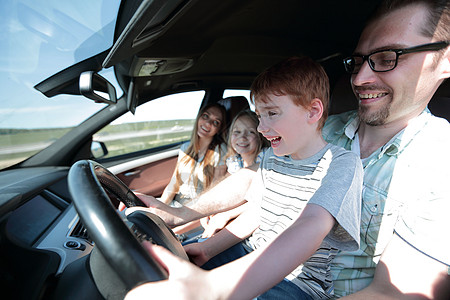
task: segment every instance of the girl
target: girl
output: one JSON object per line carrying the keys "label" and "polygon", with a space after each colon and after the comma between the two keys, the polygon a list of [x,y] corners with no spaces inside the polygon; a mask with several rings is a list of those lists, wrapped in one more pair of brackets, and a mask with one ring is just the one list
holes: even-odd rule
{"label": "girl", "polygon": [[226,145],[223,138],[223,129],[225,126],[225,109],[220,104],[211,104],[202,108],[198,114],[190,142],[182,143],[178,158],[178,162],[171,180],[165,189],[161,197],[161,201],[172,206],[180,206],[192,199],[204,189],[208,187],[214,181],[222,177],[226,172],[226,168],[224,161],[226,150]]}
{"label": "girl", "polygon": [[228,150],[226,162],[228,173],[232,174],[244,167],[250,167],[255,163],[259,163],[264,151],[269,145],[267,140],[256,130],[259,123],[257,116],[253,111],[245,110],[237,114],[232,123],[230,129],[228,141]]}
{"label": "girl", "polygon": [[[232,123],[230,128],[228,140],[228,150],[226,162],[227,166],[227,170],[230,175],[242,168],[251,166],[259,163],[265,151],[269,146],[268,140],[263,137],[257,130],[259,122],[256,113],[250,110],[244,110],[237,114]],[[205,229],[202,235],[203,239],[208,238],[224,227],[231,220],[235,218],[245,209],[246,205],[244,204],[233,209],[202,219],[202,225]]]}

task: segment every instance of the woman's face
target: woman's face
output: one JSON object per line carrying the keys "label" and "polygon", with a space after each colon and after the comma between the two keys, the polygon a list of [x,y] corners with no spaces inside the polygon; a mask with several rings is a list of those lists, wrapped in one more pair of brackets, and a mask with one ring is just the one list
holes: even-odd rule
{"label": "woman's face", "polygon": [[200,138],[211,138],[218,133],[222,126],[223,121],[223,117],[222,113],[220,109],[216,107],[211,107],[204,111],[198,120],[197,129],[197,133]]}
{"label": "woman's face", "polygon": [[234,124],[233,128],[231,132],[231,136],[230,140],[232,148],[239,154],[252,154],[256,152],[258,145],[258,133],[255,124],[247,117],[243,116],[238,118]]}

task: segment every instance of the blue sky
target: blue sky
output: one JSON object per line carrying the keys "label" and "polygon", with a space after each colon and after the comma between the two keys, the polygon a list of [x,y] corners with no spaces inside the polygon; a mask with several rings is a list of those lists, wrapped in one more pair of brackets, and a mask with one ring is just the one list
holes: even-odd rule
{"label": "blue sky", "polygon": [[[35,85],[50,76],[74,64],[99,53],[111,47],[119,0],[78,0],[74,1],[54,0],[10,0],[0,2],[0,128],[49,128],[75,126],[105,106],[94,102],[81,96],[63,95],[47,98],[35,89]],[[174,96],[169,110],[161,100],[145,107],[139,107],[133,117],[129,114],[117,122],[171,119],[195,118],[197,112],[200,96],[197,92],[181,96]],[[112,69],[104,70],[100,73],[118,87]],[[224,96],[239,95],[248,96],[248,92],[229,93]],[[198,104],[186,106],[185,102],[191,100]],[[162,109],[170,114],[159,114]],[[123,91],[118,91],[119,97]],[[185,97],[193,97],[189,100]]]}
{"label": "blue sky", "polygon": [[[105,0],[104,4],[100,1],[83,0],[71,1],[47,0],[30,0],[28,1],[0,1],[0,8],[0,77],[0,128],[20,128],[57,127],[69,124],[74,126],[103,106],[95,103],[80,96],[58,96],[49,99],[33,88],[37,83],[65,68],[110,47],[114,28],[114,21],[118,7],[119,0]],[[98,31],[105,26],[104,30]]]}

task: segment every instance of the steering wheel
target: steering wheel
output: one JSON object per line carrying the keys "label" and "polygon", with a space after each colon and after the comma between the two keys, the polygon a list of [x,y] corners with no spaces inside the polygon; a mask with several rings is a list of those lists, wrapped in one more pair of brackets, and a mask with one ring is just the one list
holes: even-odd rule
{"label": "steering wheel", "polygon": [[[83,224],[94,241],[97,248],[123,282],[127,289],[131,289],[137,285],[145,282],[162,280],[167,278],[167,273],[155,259],[151,257],[119,215],[102,186],[103,185],[128,206],[145,206],[137,196],[119,179],[98,163],[88,160],[82,160],[74,164],[69,171],[68,180],[69,190],[72,196],[75,207]],[[187,256],[181,244],[167,225],[157,215],[146,213],[146,217],[141,213],[132,213],[128,218],[134,215],[134,220],[140,222],[142,226],[146,227],[144,235],[178,255],[187,259]]]}

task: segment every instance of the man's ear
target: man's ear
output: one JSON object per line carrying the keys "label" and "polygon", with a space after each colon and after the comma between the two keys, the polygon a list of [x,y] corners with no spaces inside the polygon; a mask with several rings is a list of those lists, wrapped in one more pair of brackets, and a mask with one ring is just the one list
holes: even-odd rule
{"label": "man's ear", "polygon": [[445,79],[450,77],[450,49],[448,49],[445,53],[443,57],[442,66],[443,71],[442,72],[442,79]]}
{"label": "man's ear", "polygon": [[308,122],[308,123],[312,124],[318,122],[321,118],[323,114],[323,104],[321,100],[317,98],[316,98],[312,100],[309,107]]}

